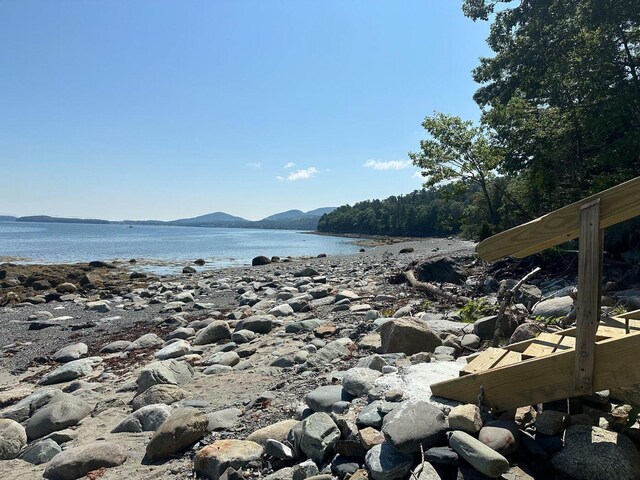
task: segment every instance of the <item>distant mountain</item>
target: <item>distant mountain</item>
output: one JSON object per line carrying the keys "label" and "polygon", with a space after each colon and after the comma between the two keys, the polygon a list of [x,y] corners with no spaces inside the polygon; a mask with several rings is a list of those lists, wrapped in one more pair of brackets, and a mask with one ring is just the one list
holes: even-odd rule
{"label": "distant mountain", "polygon": [[298,210],[290,210],[272,215],[259,221],[251,221],[222,212],[216,212],[195,217],[179,219],[170,221],[148,220],[135,220],[111,221],[96,219],[86,219],[55,217],[43,215],[19,217],[9,216],[0,216],[0,221],[35,222],[66,223],[105,224],[150,225],[213,227],[236,228],[282,229],[299,230],[315,230],[322,215],[333,211],[336,207],[325,207],[305,212]]}
{"label": "distant mountain", "polygon": [[273,221],[288,220],[290,219],[304,217],[306,214],[300,210],[290,210],[283,212],[279,213],[266,217],[261,220],[262,222],[267,221]]}
{"label": "distant mountain", "polygon": [[320,208],[306,212],[306,215],[311,216],[321,216],[332,212],[338,207],[322,207],[324,208]]}
{"label": "distant mountain", "polygon": [[228,224],[233,223],[248,222],[248,220],[222,212],[216,212],[212,213],[190,218],[180,219],[167,222],[167,224],[180,225],[208,225],[221,223]]}
{"label": "distant mountain", "polygon": [[332,212],[337,207],[325,207],[305,212],[300,211],[302,210],[290,210],[272,215],[261,220],[261,222],[270,221],[277,221],[299,219],[303,218],[316,217],[321,217],[323,214]]}
{"label": "distant mountain", "polygon": [[112,223],[106,220],[94,219],[65,218],[63,217],[53,217],[45,215],[37,215],[35,216],[29,216],[19,217],[14,221],[21,222],[36,222],[59,223],[65,223],[88,224],[107,224]]}

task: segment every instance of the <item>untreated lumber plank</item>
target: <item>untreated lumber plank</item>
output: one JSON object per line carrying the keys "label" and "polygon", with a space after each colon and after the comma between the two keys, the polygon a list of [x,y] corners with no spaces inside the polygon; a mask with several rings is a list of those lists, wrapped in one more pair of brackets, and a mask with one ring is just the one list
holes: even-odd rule
{"label": "untreated lumber plank", "polygon": [[601,200],[597,199],[590,203],[581,206],[580,215],[580,238],[578,268],[578,289],[576,305],[576,362],[574,372],[574,383],[576,390],[588,395],[593,394],[593,376],[596,333],[600,317],[601,284],[603,256],[603,238],[604,230],[600,229],[600,220]]}
{"label": "untreated lumber plank", "polygon": [[549,333],[541,333],[522,354],[524,357],[539,357],[553,353],[561,340],[561,336]]}
{"label": "untreated lumber plank", "polygon": [[558,344],[556,348],[556,352],[561,351],[567,350],[575,348],[576,341],[574,337],[570,336],[563,336],[561,340]]}
{"label": "untreated lumber plank", "polygon": [[466,367],[461,370],[460,375],[468,374],[486,370],[492,367],[504,356],[509,352],[503,349],[490,347],[468,363]]}
{"label": "untreated lumber plank", "polygon": [[[431,385],[433,395],[468,403],[475,403],[481,386],[483,387],[485,402],[497,411],[583,395],[575,390],[572,380],[575,358],[575,350],[568,350],[542,357],[534,358],[510,365],[491,369]],[[640,333],[633,333],[622,337],[609,339],[596,343],[593,388],[597,391],[640,383],[640,369],[634,368],[640,346]]]}
{"label": "untreated lumber plank", "polygon": [[495,364],[493,368],[495,368],[513,364],[522,361],[522,353],[510,351],[505,355]]}
{"label": "untreated lumber plank", "polygon": [[490,237],[479,244],[476,249],[480,257],[491,262],[507,256],[524,257],[578,237],[580,229],[580,207],[597,199],[601,200],[599,229],[602,229],[640,215],[640,176],[631,180],[540,217],[532,221]]}
{"label": "untreated lumber plank", "polygon": [[616,315],[611,318],[625,319],[640,320],[640,310],[635,310],[630,312],[626,312],[622,314]]}

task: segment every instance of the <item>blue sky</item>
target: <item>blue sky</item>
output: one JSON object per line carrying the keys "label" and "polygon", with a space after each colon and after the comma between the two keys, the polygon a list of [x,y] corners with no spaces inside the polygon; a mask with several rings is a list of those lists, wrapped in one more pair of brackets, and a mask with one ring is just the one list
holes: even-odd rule
{"label": "blue sky", "polygon": [[453,0],[189,0],[108,0],[0,0],[0,213],[21,215],[42,214],[113,219],[176,219],[220,210],[254,220],[291,208],[306,210],[407,193],[422,186],[415,167],[409,165],[407,152],[416,150],[425,134],[420,124],[424,117],[438,110],[476,120],[480,113],[471,96],[477,87],[470,77],[479,57],[491,55],[485,41],[489,26],[463,17],[460,2]]}

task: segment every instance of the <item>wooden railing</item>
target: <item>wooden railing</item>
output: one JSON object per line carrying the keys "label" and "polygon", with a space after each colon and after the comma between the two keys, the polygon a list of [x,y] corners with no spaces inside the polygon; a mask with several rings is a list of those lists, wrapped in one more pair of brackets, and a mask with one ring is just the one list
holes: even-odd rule
{"label": "wooden railing", "polygon": [[522,258],[579,237],[578,292],[576,307],[577,324],[576,337],[576,355],[574,373],[574,388],[576,393],[589,394],[593,393],[593,379],[596,332],[600,318],[600,308],[602,273],[603,233],[605,228],[640,215],[640,176],[631,180],[540,217],[532,221],[496,235],[480,243],[477,248],[478,255],[490,262],[506,256]]}

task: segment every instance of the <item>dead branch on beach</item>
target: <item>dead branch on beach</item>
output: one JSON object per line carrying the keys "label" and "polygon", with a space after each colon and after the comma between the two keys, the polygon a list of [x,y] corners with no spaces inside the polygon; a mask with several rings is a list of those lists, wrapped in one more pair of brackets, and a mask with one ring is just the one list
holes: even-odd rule
{"label": "dead branch on beach", "polygon": [[469,297],[453,294],[429,283],[419,281],[416,277],[414,270],[411,269],[404,272],[404,276],[411,286],[416,289],[427,292],[437,297],[445,299],[453,303],[460,304],[465,304],[471,301]]}

